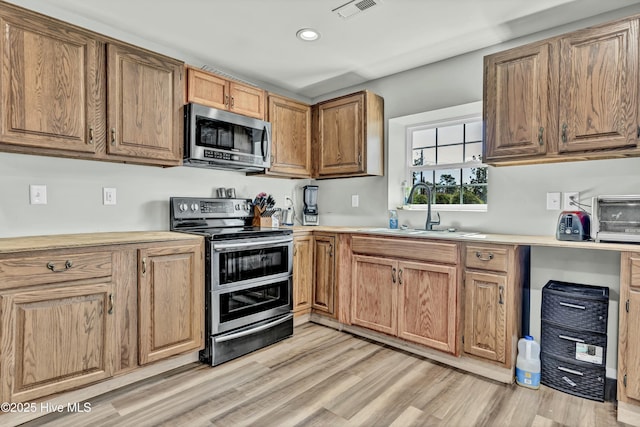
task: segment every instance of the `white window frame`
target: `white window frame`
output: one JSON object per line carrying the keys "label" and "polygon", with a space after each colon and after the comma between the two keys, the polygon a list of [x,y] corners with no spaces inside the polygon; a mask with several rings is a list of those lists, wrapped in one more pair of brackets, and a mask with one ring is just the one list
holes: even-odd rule
{"label": "white window frame", "polygon": [[[421,121],[405,125],[405,151],[406,149],[405,179],[411,186],[413,182],[413,172],[468,168],[479,167],[484,167],[488,166],[480,161],[472,161],[437,165],[417,166],[413,166],[413,151],[411,134],[416,128],[429,129],[466,123],[476,119],[482,122],[482,109],[481,102],[471,104],[467,104],[451,107],[444,109],[430,111],[420,115]],[[489,209],[487,204],[432,204],[431,207],[433,211],[452,211],[485,212]],[[410,204],[402,206],[404,210],[427,210],[427,205],[423,204]],[[489,186],[489,180],[487,176],[487,190]],[[475,111],[470,114],[470,109]]]}

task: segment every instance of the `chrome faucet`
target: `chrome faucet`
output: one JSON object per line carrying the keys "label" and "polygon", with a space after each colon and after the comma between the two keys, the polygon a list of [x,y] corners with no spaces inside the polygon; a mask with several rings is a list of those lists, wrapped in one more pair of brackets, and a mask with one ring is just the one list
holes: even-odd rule
{"label": "chrome faucet", "polygon": [[428,204],[426,221],[425,226],[425,230],[432,230],[434,225],[440,225],[440,215],[437,211],[436,213],[438,217],[437,223],[436,221],[432,221],[431,216],[431,206],[432,200],[431,202],[432,197],[431,188],[426,183],[422,182],[417,182],[411,189],[409,194],[407,203],[410,204],[412,203],[414,193],[416,189],[421,187],[427,190],[427,194]]}

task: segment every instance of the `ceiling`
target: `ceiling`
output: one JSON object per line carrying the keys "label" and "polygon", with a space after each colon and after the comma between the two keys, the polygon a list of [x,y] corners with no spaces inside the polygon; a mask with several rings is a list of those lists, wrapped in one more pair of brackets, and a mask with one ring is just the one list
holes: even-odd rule
{"label": "ceiling", "polygon": [[[529,34],[640,2],[635,0],[374,0],[378,4],[346,19],[331,11],[343,5],[349,0],[10,0],[16,4],[56,16],[55,11],[66,20],[85,26],[87,22],[96,23],[98,28],[111,28],[184,54],[183,59],[194,65],[222,71],[250,82],[262,82],[311,99],[331,92]],[[304,42],[294,37],[298,29],[311,26],[322,34],[316,42]]]}

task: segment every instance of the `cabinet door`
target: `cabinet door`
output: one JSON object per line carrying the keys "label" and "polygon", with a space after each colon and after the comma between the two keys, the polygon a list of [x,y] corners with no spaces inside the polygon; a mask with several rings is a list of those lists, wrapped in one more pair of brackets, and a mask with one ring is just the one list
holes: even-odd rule
{"label": "cabinet door", "polygon": [[486,125],[486,134],[484,159],[489,160],[503,157],[526,156],[546,153],[549,134],[548,106],[550,86],[549,75],[549,66],[550,44],[544,43],[522,47],[487,57],[485,64],[485,99],[484,118]]}
{"label": "cabinet door", "polygon": [[397,319],[397,311],[398,307],[397,298],[397,271],[398,267],[396,261],[384,258],[354,255],[352,259],[352,290],[351,305],[352,309],[351,318],[353,324],[392,335],[396,335],[398,330]]}
{"label": "cabinet door", "polygon": [[229,108],[232,112],[259,119],[264,121],[265,115],[265,94],[264,90],[254,87],[231,81],[229,84],[230,100],[230,104]]}
{"label": "cabinet door", "polygon": [[139,316],[139,363],[144,364],[185,352],[202,348],[203,343],[204,311],[204,287],[201,245],[185,245],[148,248],[139,251],[139,288],[138,292]]}
{"label": "cabinet door", "polygon": [[618,399],[627,402],[631,399],[637,401],[633,403],[640,403],[640,336],[636,329],[640,323],[640,253],[626,253],[622,255],[620,302],[619,336],[618,385]]}
{"label": "cabinet door", "polygon": [[465,275],[465,308],[464,331],[464,352],[495,361],[506,363],[506,327],[508,309],[506,306],[508,299],[505,275],[491,274],[467,271]]}
{"label": "cabinet door", "polygon": [[307,105],[270,94],[269,99],[268,116],[272,126],[272,132],[271,165],[268,172],[300,177],[311,177],[311,107]]}
{"label": "cabinet door", "polygon": [[313,280],[314,264],[313,251],[314,247],[313,242],[313,235],[294,237],[293,268],[293,311],[296,312],[310,309],[313,295]]}
{"label": "cabinet door", "polygon": [[351,96],[343,97],[329,102],[318,104],[318,155],[317,174],[321,176],[326,175],[360,173],[364,171],[363,159],[364,153],[364,94],[360,93]]}
{"label": "cabinet door", "polygon": [[205,71],[191,68],[188,69],[187,98],[187,102],[191,102],[219,109],[227,110],[229,106],[229,85],[228,81]]}
{"label": "cabinet door", "polygon": [[109,154],[135,158],[155,160],[159,164],[178,164],[182,159],[182,117],[180,113],[182,106],[182,76],[183,68],[181,63],[146,51],[129,46],[110,44],[108,48],[108,132],[107,150]]}
{"label": "cabinet door", "polygon": [[0,41],[0,55],[2,68],[0,86],[0,139],[2,143],[26,147],[45,148],[76,152],[94,153],[96,149],[93,137],[97,113],[102,108],[98,85],[102,80],[103,72],[98,67],[102,44],[71,28],[32,18],[28,20],[8,15],[0,18],[2,37]]}
{"label": "cabinet door", "polygon": [[2,400],[6,402],[13,401],[26,401],[94,382],[111,376],[115,359],[112,349],[114,344],[113,283],[98,284],[66,286],[1,294],[3,350],[1,367],[2,373]]}
{"label": "cabinet door", "polygon": [[559,133],[559,152],[568,152],[630,146],[636,146],[637,102],[638,77],[637,73],[638,37],[638,20],[633,20],[575,32],[560,40]]}
{"label": "cabinet door", "polygon": [[456,340],[457,320],[457,267],[432,264],[407,262],[398,262],[398,337],[453,354],[457,352]]}
{"label": "cabinet door", "polygon": [[315,244],[314,245],[315,271],[314,276],[313,297],[312,308],[331,315],[334,315],[335,286],[335,259],[334,255],[335,249],[335,238],[331,236],[318,236],[314,237]]}

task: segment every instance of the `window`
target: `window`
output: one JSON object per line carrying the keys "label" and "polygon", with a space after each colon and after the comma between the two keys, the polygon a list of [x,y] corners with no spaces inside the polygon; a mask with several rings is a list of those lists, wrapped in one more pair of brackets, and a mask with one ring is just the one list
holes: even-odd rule
{"label": "window", "polygon": [[[413,185],[419,182],[424,182],[432,188],[432,205],[455,209],[486,210],[488,184],[487,175],[487,168],[482,162],[482,122],[480,114],[454,119],[408,126],[406,128],[406,136],[408,156],[407,174],[409,184]],[[420,188],[414,193],[413,200],[407,202],[414,205],[427,203],[427,190]]]}

